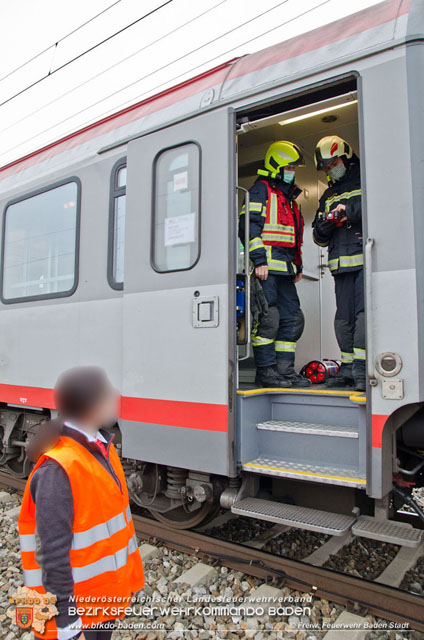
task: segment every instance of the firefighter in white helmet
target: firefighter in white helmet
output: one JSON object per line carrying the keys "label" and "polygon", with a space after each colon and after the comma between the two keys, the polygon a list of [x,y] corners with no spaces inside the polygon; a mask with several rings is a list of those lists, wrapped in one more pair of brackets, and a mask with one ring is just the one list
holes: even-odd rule
{"label": "firefighter in white helmet", "polygon": [[327,175],[329,186],[323,194],[313,224],[313,237],[316,244],[328,247],[328,266],[334,278],[337,309],[335,319],[335,332],[341,352],[342,367],[337,377],[329,378],[326,386],[333,387],[355,386],[356,390],[365,390],[366,376],[366,369],[363,263],[363,249],[360,172],[359,160],[350,144],[337,135],[323,137],[318,143],[315,152],[315,163],[318,170],[323,170]]}
{"label": "firefighter in white helmet", "polygon": [[[260,280],[266,301],[266,309],[262,310],[252,332],[252,344],[257,369],[256,384],[263,387],[302,387],[310,385],[310,381],[297,373],[294,368],[296,343],[302,334],[304,326],[304,318],[295,286],[302,276],[303,218],[295,200],[301,192],[294,182],[296,165],[303,164],[302,153],[297,145],[287,141],[277,141],[270,145],[265,156],[264,168],[258,171],[259,177],[250,189],[250,204],[249,208],[250,230],[249,254],[255,269],[255,276]],[[240,213],[240,238],[244,243],[245,221],[245,206]]]}

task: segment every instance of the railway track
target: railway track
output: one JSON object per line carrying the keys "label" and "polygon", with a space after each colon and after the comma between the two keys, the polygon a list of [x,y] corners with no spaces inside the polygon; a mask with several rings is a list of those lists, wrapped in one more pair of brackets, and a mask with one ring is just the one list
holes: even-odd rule
{"label": "railway track", "polygon": [[[227,567],[261,579],[265,582],[280,587],[284,586],[338,603],[351,610],[356,603],[362,611],[398,623],[409,623],[411,629],[424,631],[423,608],[423,598],[400,589],[375,581],[371,581],[330,570],[304,562],[275,555],[261,550],[260,545],[250,542],[243,544],[236,543],[209,536],[202,531],[190,530],[173,530],[168,525],[133,513],[133,518],[137,535],[141,538],[152,543],[159,543],[175,550],[195,556],[210,564],[221,564]],[[0,487],[10,487],[22,493],[26,481],[0,472]]]}

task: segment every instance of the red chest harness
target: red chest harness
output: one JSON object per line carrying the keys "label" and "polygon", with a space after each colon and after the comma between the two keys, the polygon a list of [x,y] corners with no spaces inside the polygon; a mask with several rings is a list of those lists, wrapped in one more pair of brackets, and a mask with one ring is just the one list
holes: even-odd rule
{"label": "red chest harness", "polygon": [[266,216],[265,222],[261,236],[262,240],[265,245],[291,247],[300,246],[303,233],[304,222],[297,204],[294,199],[291,206],[288,200],[280,190],[272,188],[266,181],[262,181],[266,184],[268,193]]}

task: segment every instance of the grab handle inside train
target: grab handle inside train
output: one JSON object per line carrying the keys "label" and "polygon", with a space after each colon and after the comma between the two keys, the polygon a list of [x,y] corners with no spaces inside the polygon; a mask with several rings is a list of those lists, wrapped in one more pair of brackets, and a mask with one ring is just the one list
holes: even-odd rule
{"label": "grab handle inside train", "polygon": [[250,206],[250,198],[248,190],[242,187],[238,186],[236,188],[240,191],[244,192],[245,196],[245,226],[244,249],[244,269],[245,281],[244,304],[245,339],[245,355],[239,358],[240,362],[242,360],[248,359],[250,354],[251,332],[250,294],[250,279],[249,274],[250,264],[249,251],[250,229],[250,218],[249,214]]}

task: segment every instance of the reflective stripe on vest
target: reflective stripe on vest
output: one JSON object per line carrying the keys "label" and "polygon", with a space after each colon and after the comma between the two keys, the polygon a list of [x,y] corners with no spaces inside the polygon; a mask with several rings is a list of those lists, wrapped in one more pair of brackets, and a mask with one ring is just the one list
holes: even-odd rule
{"label": "reflective stripe on vest", "polygon": [[[125,528],[127,524],[124,513],[126,513],[128,521],[131,517],[130,510],[128,506],[128,512],[123,512],[115,516],[104,523],[101,523],[87,530],[73,533],[71,549],[81,549],[89,546],[101,540],[105,540],[118,531]],[[27,552],[36,550],[36,539],[35,534],[28,534],[19,536],[21,551]]]}
{"label": "reflective stripe on vest", "polygon": [[[285,212],[290,214],[292,219],[292,224],[285,225],[279,222],[281,212],[279,210],[279,198],[267,183],[268,193],[268,199],[264,226],[261,234],[264,244],[268,244],[272,243],[276,246],[281,246],[294,247],[296,242],[294,216],[296,215],[290,208],[288,201],[284,197],[281,193],[281,198],[286,203]],[[280,206],[285,207],[282,203]]]}
{"label": "reflective stripe on vest", "polygon": [[[81,616],[82,623],[90,626],[111,618],[110,614],[101,607],[102,598],[114,598],[125,606],[130,603],[131,593],[139,591],[144,585],[144,574],[131,514],[125,477],[119,458],[112,444],[109,448],[109,462],[120,483],[120,487],[108,471],[92,454],[88,449],[71,438],[62,435],[57,445],[40,457],[27,482],[18,521],[24,584],[40,593],[45,593],[42,581],[42,571],[36,555],[36,508],[29,489],[32,475],[47,459],[53,459],[62,467],[68,476],[73,496],[74,514],[72,529],[72,540],[69,556],[74,583],[74,596],[84,612]],[[44,638],[57,638],[55,618],[46,622],[46,633],[34,635]],[[98,610],[94,615],[89,609],[97,604]],[[90,606],[83,598],[90,595]]]}
{"label": "reflective stripe on vest", "polygon": [[[124,566],[127,562],[129,556],[137,550],[137,542],[135,534],[130,540],[127,546],[113,554],[102,558],[95,562],[81,567],[73,567],[72,572],[74,583],[80,583],[107,572],[114,571]],[[24,580],[25,585],[32,588],[37,587],[42,587],[42,569],[33,569],[31,570],[23,570]]]}

